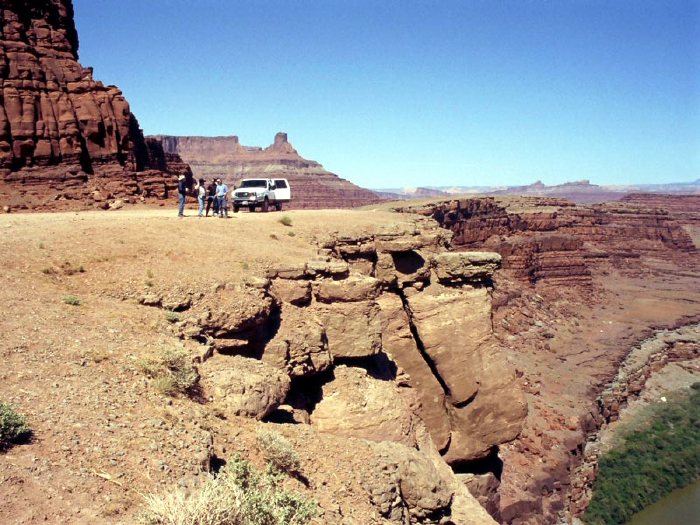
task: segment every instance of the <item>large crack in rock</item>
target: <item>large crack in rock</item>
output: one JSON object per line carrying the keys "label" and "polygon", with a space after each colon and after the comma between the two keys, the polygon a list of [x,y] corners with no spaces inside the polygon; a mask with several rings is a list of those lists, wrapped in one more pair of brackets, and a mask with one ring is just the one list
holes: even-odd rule
{"label": "large crack in rock", "polygon": [[[322,432],[380,442],[395,442],[413,450],[421,448],[416,432],[428,435],[435,454],[465,474],[476,460],[497,454],[497,445],[515,439],[522,426],[528,409],[515,383],[515,375],[500,354],[492,327],[491,300],[492,273],[501,265],[498,253],[449,253],[446,248],[451,235],[430,220],[418,219],[414,230],[391,231],[361,238],[333,238],[323,243],[316,258],[305,263],[269,271],[267,278],[220,285],[185,304],[175,328],[181,337],[209,343],[201,357],[203,396],[215,402],[224,413],[280,422],[311,424]],[[387,509],[387,516],[411,523],[434,523],[450,515],[450,498],[416,494],[404,486],[399,490],[402,504]],[[444,473],[454,486],[466,487],[448,469]],[[152,303],[162,307],[163,300]]]}

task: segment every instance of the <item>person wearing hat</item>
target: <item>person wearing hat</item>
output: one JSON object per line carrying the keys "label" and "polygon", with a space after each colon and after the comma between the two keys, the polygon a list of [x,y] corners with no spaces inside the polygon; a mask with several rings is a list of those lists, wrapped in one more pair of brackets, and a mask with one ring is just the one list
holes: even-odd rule
{"label": "person wearing hat", "polygon": [[185,197],[187,189],[186,180],[185,175],[178,175],[178,217],[184,217],[184,213]]}

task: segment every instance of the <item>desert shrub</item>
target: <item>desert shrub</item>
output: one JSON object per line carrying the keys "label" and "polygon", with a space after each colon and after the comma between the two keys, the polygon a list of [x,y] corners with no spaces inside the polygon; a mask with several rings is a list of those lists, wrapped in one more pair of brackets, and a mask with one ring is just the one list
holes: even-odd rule
{"label": "desert shrub", "polygon": [[74,306],[78,306],[82,303],[81,302],[79,298],[73,295],[70,295],[63,298],[63,302],[66,304]]}
{"label": "desert shrub", "polygon": [[168,348],[163,351],[160,359],[143,359],[138,361],[136,365],[139,370],[151,379],[153,387],[163,394],[171,396],[191,393],[196,386],[200,378],[197,368],[193,365],[187,352],[183,349],[174,349]]}
{"label": "desert shrub", "polygon": [[281,471],[292,474],[300,472],[300,464],[298,456],[295,450],[286,438],[276,431],[265,428],[259,428],[256,432],[256,440],[265,460]]}
{"label": "desert shrub", "polygon": [[281,217],[278,222],[285,226],[291,227],[292,225],[292,218],[287,215],[285,215]]}
{"label": "desert shrub", "polygon": [[248,462],[236,456],[221,470],[217,476],[210,479],[201,490],[187,497],[178,493],[163,495],[152,495],[146,496],[147,509],[140,518],[142,522],[148,525],[169,525],[182,524],[205,525],[304,525],[318,515],[318,506],[316,502],[300,495],[283,490],[279,486],[279,480],[260,473]]}
{"label": "desert shrub", "polygon": [[0,401],[0,450],[1,450],[22,439],[30,433],[30,430],[26,423],[26,418],[22,415],[17,413],[12,405]]}
{"label": "desert shrub", "polygon": [[175,380],[169,375],[163,374],[161,375],[156,375],[152,380],[152,384],[155,389],[162,394],[168,396],[175,396],[178,392]]}
{"label": "desert shrub", "polygon": [[619,445],[600,457],[597,478],[593,486],[593,495],[589,505],[582,517],[583,522],[592,525],[612,525],[626,523],[632,515],[674,490],[692,482],[700,476],[700,387],[696,384],[684,394],[674,396],[666,403],[660,403],[649,408],[649,417],[623,432]]}
{"label": "desert shrub", "polygon": [[162,361],[172,376],[176,387],[178,391],[183,392],[190,390],[199,380],[199,374],[196,368],[192,363],[188,352],[183,349],[166,349],[163,353]]}
{"label": "desert shrub", "polygon": [[293,237],[296,235],[294,231],[289,231],[287,234],[288,236]]}
{"label": "desert shrub", "polygon": [[84,265],[73,266],[70,261],[65,261],[61,266],[63,273],[68,276],[74,275],[77,273],[85,273]]}
{"label": "desert shrub", "polygon": [[179,315],[177,312],[170,310],[166,310],[165,313],[165,319],[169,322],[173,323],[178,321],[179,319]]}

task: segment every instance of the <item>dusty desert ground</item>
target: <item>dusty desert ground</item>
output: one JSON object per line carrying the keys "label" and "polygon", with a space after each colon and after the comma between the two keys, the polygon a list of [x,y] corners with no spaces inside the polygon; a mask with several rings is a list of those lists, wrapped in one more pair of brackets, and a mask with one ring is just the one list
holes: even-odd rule
{"label": "dusty desert ground", "polygon": [[[157,392],[139,369],[138,363],[168,347],[197,351],[196,342],[179,340],[162,309],[139,304],[142,295],[176,290],[197,291],[264,275],[269,267],[308,259],[316,253],[318,239],[336,231],[351,235],[410,221],[410,217],[382,212],[328,211],[287,211],[264,214],[241,212],[228,219],[198,218],[190,208],[187,217],[178,220],[175,208],[144,207],[107,212],[81,212],[0,215],[0,242],[2,275],[0,333],[0,400],[13,403],[27,418],[33,433],[31,441],[0,454],[0,523],[132,523],[142,506],[142,494],[155,490],[185,490],[202,483],[202,465],[213,434],[219,456],[239,453],[256,461],[253,420],[220,419],[208,405],[180,397],[167,397]],[[309,439],[299,427],[288,438],[296,445],[303,463],[313,462],[314,472],[305,471],[311,486],[289,479],[291,490],[312,491],[327,509],[354,508],[355,518],[346,514],[344,523],[376,523],[367,502],[353,501],[353,494],[362,493],[343,472],[363,472],[362,444],[349,449],[346,441],[328,437]],[[69,295],[80,300],[78,307],[63,302]],[[289,227],[279,221],[285,216],[292,220]]]}

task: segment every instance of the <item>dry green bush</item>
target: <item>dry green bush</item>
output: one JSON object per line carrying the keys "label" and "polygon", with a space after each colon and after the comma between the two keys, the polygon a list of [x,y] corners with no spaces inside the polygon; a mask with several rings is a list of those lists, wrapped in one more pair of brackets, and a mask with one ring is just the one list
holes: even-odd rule
{"label": "dry green bush", "polygon": [[63,298],[63,302],[66,304],[74,306],[78,306],[82,303],[81,302],[79,298],[73,295],[70,295]]}
{"label": "dry green bush", "polygon": [[278,432],[267,428],[258,428],[256,432],[256,440],[265,460],[281,471],[290,474],[295,474],[300,472],[300,462],[297,453],[287,439]]}
{"label": "dry green bush", "polygon": [[197,368],[192,363],[189,354],[183,349],[166,348],[158,360],[141,360],[137,362],[137,366],[141,372],[152,379],[152,385],[161,393],[171,396],[190,393],[194,389],[200,378]]}
{"label": "dry green bush", "polygon": [[29,434],[30,430],[26,423],[26,418],[22,415],[17,413],[12,405],[0,401],[0,450],[1,450],[20,440]]}
{"label": "dry green bush", "polygon": [[319,514],[317,502],[279,488],[279,477],[259,474],[250,463],[235,456],[217,476],[210,479],[201,490],[187,497],[178,493],[163,495],[152,495],[146,496],[147,509],[141,517],[141,522],[150,525],[303,525]]}

